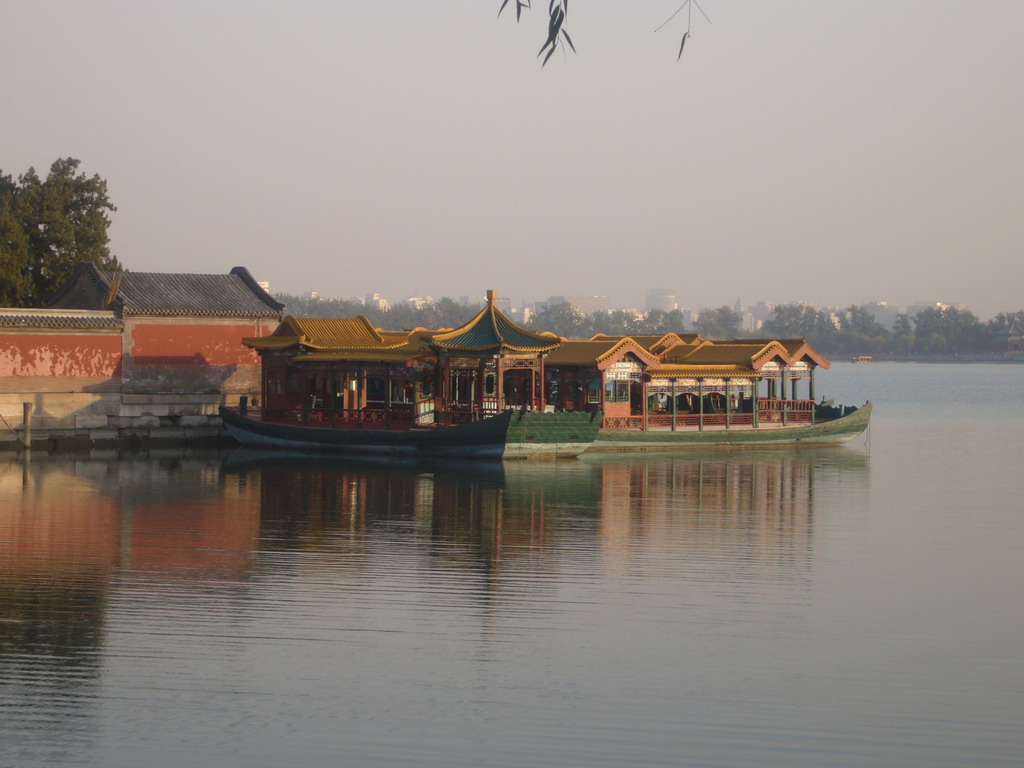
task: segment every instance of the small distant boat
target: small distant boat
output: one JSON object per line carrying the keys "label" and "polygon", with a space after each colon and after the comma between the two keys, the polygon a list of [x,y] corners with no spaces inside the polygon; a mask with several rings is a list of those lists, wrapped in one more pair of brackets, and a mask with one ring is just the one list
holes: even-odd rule
{"label": "small distant boat", "polygon": [[860,355],[852,358],[850,362],[857,363],[872,363],[874,358],[870,355]]}

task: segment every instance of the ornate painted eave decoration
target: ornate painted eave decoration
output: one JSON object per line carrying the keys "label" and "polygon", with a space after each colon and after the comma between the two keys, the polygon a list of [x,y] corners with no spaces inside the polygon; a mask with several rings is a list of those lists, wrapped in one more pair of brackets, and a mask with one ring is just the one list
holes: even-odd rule
{"label": "ornate painted eave decoration", "polygon": [[759,338],[761,339],[737,339],[727,343],[734,344],[762,344],[767,345],[773,342],[779,344],[785,349],[787,363],[792,364],[799,362],[808,362],[826,370],[830,368],[830,362],[814,350],[804,338],[776,339]]}
{"label": "ornate painted eave decoration", "polygon": [[678,365],[672,364],[650,371],[651,378],[658,380],[719,377],[738,377],[760,379],[762,374],[749,365],[737,364],[733,365],[719,364]]}
{"label": "ornate painted eave decoration", "polygon": [[517,325],[495,306],[496,292],[491,290],[487,292],[487,304],[478,314],[462,327],[433,335],[430,340],[430,345],[437,350],[453,354],[483,355],[487,354],[498,355],[507,353],[536,355],[545,354],[561,345],[562,341],[559,337],[531,332]]}
{"label": "ornate painted eave decoration", "polygon": [[787,364],[791,364],[792,360],[784,346],[778,342],[773,341],[763,346],[763,348],[752,356],[751,361],[754,368],[759,369],[763,367],[766,363],[776,358],[780,359]]}
{"label": "ornate painted eave decoration", "polygon": [[630,337],[625,337],[606,352],[598,357],[597,362],[599,367],[605,367],[615,360],[619,359],[627,354],[631,353],[648,368],[657,368],[661,363],[660,358],[646,349],[640,344]]}

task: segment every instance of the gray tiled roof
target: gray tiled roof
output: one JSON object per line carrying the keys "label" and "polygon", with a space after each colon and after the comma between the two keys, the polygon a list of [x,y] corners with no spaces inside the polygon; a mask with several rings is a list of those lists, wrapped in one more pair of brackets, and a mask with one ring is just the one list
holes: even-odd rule
{"label": "gray tiled roof", "polygon": [[275,300],[258,285],[244,267],[237,267],[227,274],[178,274],[174,273],[118,272],[100,270],[91,264],[80,264],[70,281],[51,302],[52,307],[115,308],[124,316],[143,315],[229,317],[280,317],[284,306]]}
{"label": "gray tiled roof", "polygon": [[82,310],[48,310],[0,308],[0,328],[20,328],[24,329],[41,328],[51,328],[93,330],[119,330],[122,326],[122,321],[112,312],[105,312]]}

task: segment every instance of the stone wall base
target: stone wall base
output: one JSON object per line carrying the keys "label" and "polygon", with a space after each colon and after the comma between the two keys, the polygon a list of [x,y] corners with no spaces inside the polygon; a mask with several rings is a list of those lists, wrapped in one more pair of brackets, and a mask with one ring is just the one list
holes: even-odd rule
{"label": "stone wall base", "polygon": [[236,406],[239,396],[198,393],[134,395],[115,393],[52,392],[42,393],[0,393],[0,452],[24,450],[23,403],[32,403],[31,434],[31,449],[57,452],[99,449],[129,450],[179,446],[213,447],[231,445],[233,441],[224,428],[218,410],[220,405]]}
{"label": "stone wall base", "polygon": [[[184,447],[193,448],[219,448],[238,445],[222,426],[205,427],[171,427],[104,429],[72,429],[46,430],[33,428],[31,435],[31,452],[74,453],[99,450],[136,451],[160,448]],[[16,435],[9,432],[0,435],[0,455],[5,453],[24,452],[25,448],[22,442],[20,432]]]}

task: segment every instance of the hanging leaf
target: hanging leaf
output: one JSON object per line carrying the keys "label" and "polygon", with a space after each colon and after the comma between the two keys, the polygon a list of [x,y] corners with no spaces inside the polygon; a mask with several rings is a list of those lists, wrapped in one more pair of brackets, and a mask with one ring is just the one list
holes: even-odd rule
{"label": "hanging leaf", "polygon": [[572,41],[567,31],[563,28],[561,32],[567,42],[574,53],[576,52]]}
{"label": "hanging leaf", "polygon": [[544,61],[544,64],[557,46],[559,32],[564,17],[564,13],[560,7],[555,7],[549,22],[549,36],[538,53],[539,57],[550,45],[551,49]]}
{"label": "hanging leaf", "polygon": [[499,9],[498,15],[499,17],[506,6],[508,4],[509,0],[503,0]]}
{"label": "hanging leaf", "polygon": [[681,42],[680,48],[677,57],[677,61],[680,60],[683,50],[686,41],[689,36],[688,30],[683,36]]}

